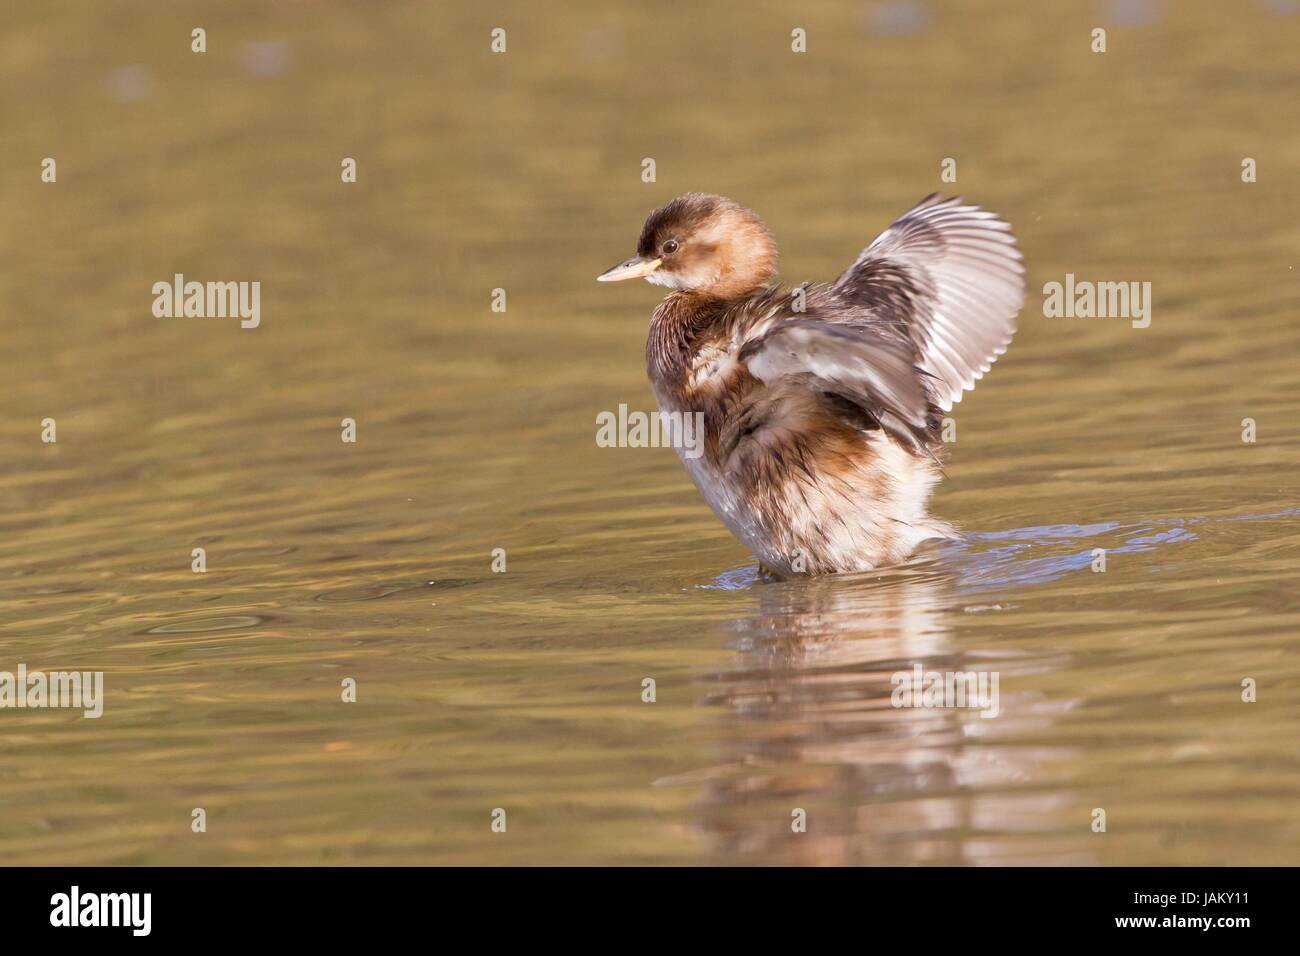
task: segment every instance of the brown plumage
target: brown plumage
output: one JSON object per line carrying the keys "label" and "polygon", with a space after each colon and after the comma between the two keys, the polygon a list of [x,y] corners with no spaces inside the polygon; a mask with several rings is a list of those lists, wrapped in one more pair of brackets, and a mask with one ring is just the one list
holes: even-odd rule
{"label": "brown plumage", "polygon": [[777,253],[772,236],[754,213],[723,197],[692,192],[652,212],[644,225],[635,256],[598,277],[602,282],[641,277],[673,289],[652,315],[647,345],[647,371],[661,411],[703,414],[705,451],[699,459],[682,456],[691,476],[719,517],[766,566],[783,574],[861,571],[902,560],[925,538],[951,536],[951,526],[928,515],[925,502],[939,476],[940,420],[1010,343],[1024,295],[1023,267],[1009,226],[991,213],[932,194],[888,228],[832,283],[784,288],[774,283]]}

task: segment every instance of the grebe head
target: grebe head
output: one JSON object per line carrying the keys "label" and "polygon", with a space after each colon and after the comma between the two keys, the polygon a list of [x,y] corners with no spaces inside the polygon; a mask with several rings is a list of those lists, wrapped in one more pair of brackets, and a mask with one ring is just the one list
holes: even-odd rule
{"label": "grebe head", "polygon": [[635,256],[597,276],[598,281],[616,281],[638,278],[677,290],[697,291],[723,298],[739,297],[767,283],[775,275],[777,252],[773,238],[755,213],[721,196],[691,193],[679,197],[651,213],[644,224]]}

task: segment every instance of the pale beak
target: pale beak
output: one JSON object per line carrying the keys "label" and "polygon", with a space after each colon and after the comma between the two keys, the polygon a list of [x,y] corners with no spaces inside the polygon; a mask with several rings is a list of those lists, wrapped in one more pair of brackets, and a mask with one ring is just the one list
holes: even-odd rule
{"label": "pale beak", "polygon": [[662,258],[649,259],[637,256],[627,260],[609,269],[597,277],[597,281],[610,282],[647,277],[662,265]]}

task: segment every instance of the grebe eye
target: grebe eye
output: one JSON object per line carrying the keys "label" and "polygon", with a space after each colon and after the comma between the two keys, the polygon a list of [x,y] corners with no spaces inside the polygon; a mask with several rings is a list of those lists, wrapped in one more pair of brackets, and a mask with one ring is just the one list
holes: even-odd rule
{"label": "grebe eye", "polygon": [[663,245],[662,250],[664,254],[671,254],[677,251],[679,245],[677,241],[669,238]]}

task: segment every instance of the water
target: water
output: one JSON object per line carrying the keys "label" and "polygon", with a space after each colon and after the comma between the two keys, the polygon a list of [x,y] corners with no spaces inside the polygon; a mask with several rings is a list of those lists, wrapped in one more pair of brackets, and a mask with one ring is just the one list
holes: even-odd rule
{"label": "water", "polygon": [[[401,4],[64,5],[12,13],[0,44],[4,83],[0,300],[0,668],[104,670],[106,710],[97,722],[65,710],[0,710],[0,854],[7,863],[1295,863],[1300,845],[1300,561],[1296,178],[1297,16],[1262,2],[1230,15],[1212,2],[1142,5],[1142,15],[987,4],[757,5],[744,17],[690,5],[446,8]],[[936,187],[942,158],[958,160],[958,190],[1013,222],[1029,265],[1030,300],[1011,350],[956,412],[957,435],[935,510],[967,531],[965,541],[928,547],[904,568],[834,580],[764,583],[665,450],[596,448],[598,411],[653,408],[641,362],[653,288],[591,281],[632,249],[644,213],[688,188],[723,192],[757,208],[779,237],[787,280],[830,278],[893,217]],[[151,285],[173,276],[262,282],[262,324],[151,317]],[[1081,279],[1152,282],[1153,321],[1044,319],[1038,289],[1070,272]],[[1000,713],[891,708],[891,674],[922,668],[999,672]],[[1110,22],[1109,53],[1089,53],[1089,30]],[[489,53],[489,28],[508,27],[508,53]],[[208,28],[209,53],[188,52],[195,24]],[[788,52],[792,27],[808,30],[808,54]],[[43,156],[58,159],[58,183],[38,181]],[[338,182],[345,156],[358,159],[358,183]],[[57,419],[58,444],[39,442],[44,417]],[[1240,182],[1244,156],[1258,160],[1259,182]],[[339,441],[343,417],[358,421],[358,443]],[[189,571],[194,547],[207,549],[207,574]],[[640,182],[642,158],[656,159],[658,182]],[[492,289],[507,289],[507,313],[490,311]],[[490,832],[492,809],[507,810],[507,833]],[[1242,703],[1242,679],[1258,681],[1258,702]],[[345,677],[357,680],[357,703],[340,702]],[[491,572],[493,548],[506,549],[507,573]]]}

